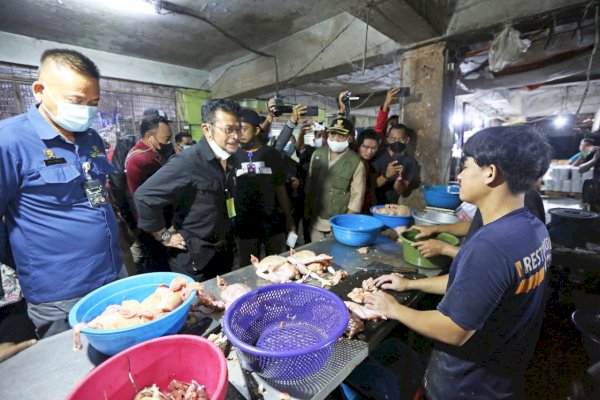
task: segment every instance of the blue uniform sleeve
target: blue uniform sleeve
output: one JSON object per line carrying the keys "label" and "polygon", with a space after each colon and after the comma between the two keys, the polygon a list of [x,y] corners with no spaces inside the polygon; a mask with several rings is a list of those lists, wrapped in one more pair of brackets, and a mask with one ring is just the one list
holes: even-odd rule
{"label": "blue uniform sleeve", "polygon": [[477,240],[473,238],[470,246],[466,245],[459,253],[452,268],[455,268],[455,273],[443,298],[437,307],[439,311],[465,330],[481,330],[489,317],[495,310],[505,294],[517,279],[514,270],[499,248],[487,240],[483,239]]}
{"label": "blue uniform sleeve", "polygon": [[[9,136],[0,131],[0,231],[4,232],[6,228],[4,218],[9,202],[17,192],[19,187],[18,161],[16,159],[17,155],[11,149]],[[8,240],[0,240],[0,260],[5,260],[7,253],[6,244]]]}

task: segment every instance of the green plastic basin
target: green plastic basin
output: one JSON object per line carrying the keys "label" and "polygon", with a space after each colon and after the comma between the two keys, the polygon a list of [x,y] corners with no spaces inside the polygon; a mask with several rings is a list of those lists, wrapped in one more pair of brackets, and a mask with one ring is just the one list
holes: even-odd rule
{"label": "green plastic basin", "polygon": [[442,269],[448,267],[452,261],[451,257],[439,255],[428,258],[422,256],[417,249],[411,246],[411,244],[419,241],[431,239],[436,239],[449,244],[456,246],[458,245],[460,241],[456,236],[446,233],[441,233],[428,237],[415,239],[415,236],[420,232],[416,229],[413,229],[402,232],[400,237],[403,245],[403,257],[406,262],[424,269]]}

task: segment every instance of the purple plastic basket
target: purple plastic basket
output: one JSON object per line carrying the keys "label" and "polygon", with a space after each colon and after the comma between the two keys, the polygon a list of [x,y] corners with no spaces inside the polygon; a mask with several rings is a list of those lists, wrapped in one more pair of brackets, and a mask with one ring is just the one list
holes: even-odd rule
{"label": "purple plastic basket", "polygon": [[335,294],[324,289],[304,284],[290,283],[270,285],[258,288],[240,297],[229,306],[223,319],[223,328],[227,337],[236,348],[243,368],[254,372],[267,379],[282,381],[296,381],[306,377],[320,370],[329,358],[337,339],[343,335],[348,323],[348,311],[343,301]]}

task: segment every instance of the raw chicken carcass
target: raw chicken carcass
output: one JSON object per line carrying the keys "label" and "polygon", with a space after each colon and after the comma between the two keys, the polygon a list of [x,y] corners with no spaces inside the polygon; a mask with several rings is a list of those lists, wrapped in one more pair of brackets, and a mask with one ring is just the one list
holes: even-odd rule
{"label": "raw chicken carcass", "polygon": [[365,295],[370,292],[375,292],[379,290],[375,284],[375,280],[371,277],[363,281],[360,288],[354,288],[347,296],[352,300],[357,303],[363,303]]}
{"label": "raw chicken carcass", "polygon": [[298,267],[287,262],[286,257],[276,256],[269,256],[260,261],[253,255],[251,255],[251,262],[256,268],[256,274],[261,278],[273,283],[286,283],[300,278],[301,274]]}
{"label": "raw chicken carcass", "polygon": [[276,268],[286,263],[287,261],[285,257],[277,255],[271,255],[264,258],[260,260],[255,256],[251,254],[251,263],[255,266],[258,271],[265,273],[274,268]]}
{"label": "raw chicken carcass", "polygon": [[216,278],[217,284],[220,290],[220,295],[221,299],[225,302],[225,309],[234,301],[238,298],[247,293],[252,289],[245,283],[237,283],[229,285],[228,286],[227,282],[222,278],[218,276]]}
{"label": "raw chicken carcass", "polygon": [[353,302],[345,301],[349,314],[349,321],[345,333],[349,339],[351,339],[360,332],[364,331],[365,327],[364,320],[374,320],[387,319],[386,317],[375,311],[371,310],[364,306]]}
{"label": "raw chicken carcass", "polygon": [[372,292],[378,290],[373,277],[369,277],[368,279],[362,281],[362,288],[366,291]]}
{"label": "raw chicken carcass", "polygon": [[295,265],[302,267],[306,267],[309,271],[322,275],[327,269],[327,267],[331,266],[333,257],[329,255],[323,254],[315,255],[317,254],[309,250],[303,250],[296,252],[292,249],[288,258],[287,256],[287,261]]}
{"label": "raw chicken carcass", "polygon": [[349,315],[349,319],[347,327],[345,331],[346,336],[351,339],[357,334],[365,330],[365,326],[363,321],[354,313],[348,310]]}
{"label": "raw chicken carcass", "polygon": [[348,272],[343,270],[338,270],[334,272],[333,275],[332,280],[331,278],[332,285],[336,285],[337,284],[342,280],[348,277]]}
{"label": "raw chicken carcass", "polygon": [[410,208],[404,205],[392,204],[387,204],[383,207],[374,209],[374,213],[375,212],[382,215],[393,216],[407,216],[411,214]]}
{"label": "raw chicken carcass", "polygon": [[98,316],[87,323],[83,322],[76,325],[73,332],[73,349],[78,351],[81,347],[80,334],[82,328],[86,327],[94,329],[105,330],[118,329],[140,325],[160,317],[180,306],[191,294],[196,289],[199,303],[223,311],[225,304],[219,301],[210,293],[211,297],[206,296],[203,285],[197,282],[189,283],[181,277],[176,277],[169,285],[163,284],[159,285],[153,293],[144,299],[141,303],[135,300],[123,300],[121,304],[110,305]]}
{"label": "raw chicken carcass", "polygon": [[344,302],[349,310],[362,320],[373,320],[388,319],[382,315],[378,312],[370,309],[362,305],[352,302],[348,301],[344,301]]}
{"label": "raw chicken carcass", "polygon": [[205,287],[199,282],[195,282],[188,285],[188,289],[195,290],[197,291],[197,298],[198,302],[192,307],[192,311],[199,311],[205,314],[209,314],[214,312],[223,311],[225,308],[225,302],[217,299],[213,292],[212,294],[209,290],[207,294]]}

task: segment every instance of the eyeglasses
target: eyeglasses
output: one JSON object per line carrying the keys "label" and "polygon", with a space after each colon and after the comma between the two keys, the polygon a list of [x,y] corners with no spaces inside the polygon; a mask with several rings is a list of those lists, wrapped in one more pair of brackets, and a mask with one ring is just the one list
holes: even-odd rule
{"label": "eyeglasses", "polygon": [[219,129],[227,135],[232,136],[236,134],[241,134],[241,127],[239,126],[232,126],[220,127],[214,124],[209,124],[212,126]]}
{"label": "eyeglasses", "polygon": [[393,143],[398,142],[406,144],[407,140],[407,138],[403,137],[402,138],[394,137],[388,137],[387,140],[388,143]]}

